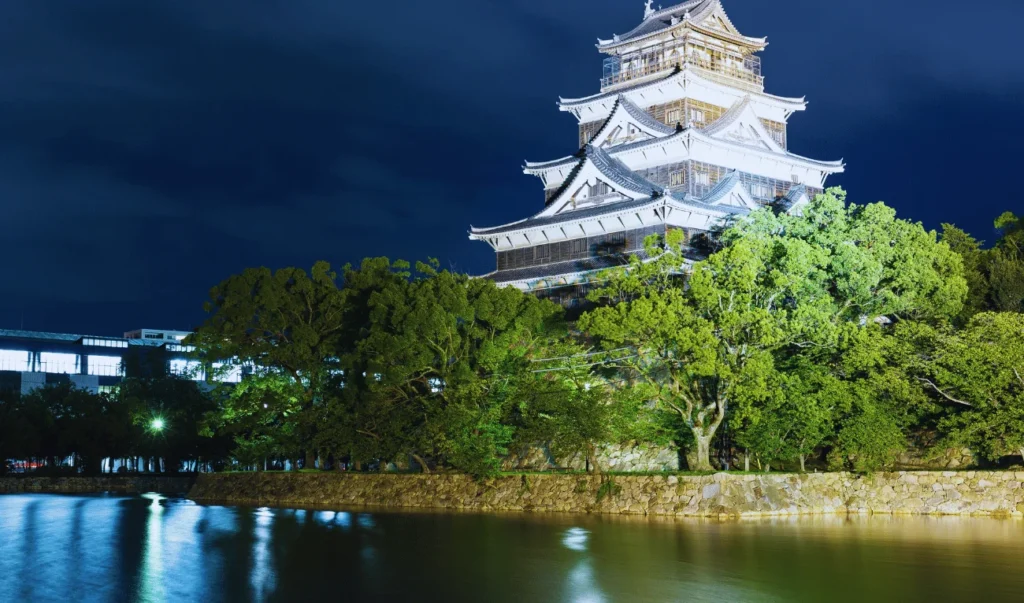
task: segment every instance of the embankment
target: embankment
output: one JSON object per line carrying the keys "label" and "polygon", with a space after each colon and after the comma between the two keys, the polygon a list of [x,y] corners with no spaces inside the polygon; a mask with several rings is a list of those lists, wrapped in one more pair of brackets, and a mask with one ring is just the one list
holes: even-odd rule
{"label": "embankment", "polygon": [[464,475],[295,473],[267,473],[201,474],[189,496],[199,502],[248,505],[393,508],[449,510],[597,513],[695,517],[752,517],[848,513],[867,514],[1024,516],[1024,472],[947,471],[879,473],[866,476],[843,473],[801,474],[719,474],[704,476],[616,476],[608,483],[595,476],[542,474],[509,476],[479,481]]}
{"label": "embankment", "polygon": [[168,494],[184,493],[189,491],[195,481],[194,477],[188,476],[165,477],[161,476],[109,476],[87,477],[51,477],[14,476],[0,478],[0,494],[39,493],[54,493],[71,494],[100,493],[135,494],[153,492]]}

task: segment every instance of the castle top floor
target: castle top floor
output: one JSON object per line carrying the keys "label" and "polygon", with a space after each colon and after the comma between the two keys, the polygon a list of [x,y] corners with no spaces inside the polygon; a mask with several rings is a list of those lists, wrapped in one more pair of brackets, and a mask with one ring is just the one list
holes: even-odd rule
{"label": "castle top floor", "polygon": [[764,88],[760,57],[755,54],[767,46],[765,38],[752,38],[741,35],[726,14],[719,0],[690,0],[665,9],[654,10],[649,0],[643,22],[628,33],[614,36],[611,40],[598,40],[598,51],[611,56],[605,59],[602,80],[602,92],[611,92],[664,74],[687,64],[705,70],[710,76],[721,79],[722,83],[753,92],[761,92]]}

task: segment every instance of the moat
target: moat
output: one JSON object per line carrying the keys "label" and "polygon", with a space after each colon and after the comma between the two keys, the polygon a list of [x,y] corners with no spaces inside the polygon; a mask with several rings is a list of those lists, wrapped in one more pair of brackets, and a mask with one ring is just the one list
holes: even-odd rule
{"label": "moat", "polygon": [[748,521],[654,520],[606,516],[565,515],[393,513],[203,506],[184,499],[153,494],[140,496],[0,495],[0,601],[473,601],[602,602],[625,601],[1017,601],[1024,583],[1019,567],[1024,554],[1024,522],[1016,519],[905,517],[828,517]]}

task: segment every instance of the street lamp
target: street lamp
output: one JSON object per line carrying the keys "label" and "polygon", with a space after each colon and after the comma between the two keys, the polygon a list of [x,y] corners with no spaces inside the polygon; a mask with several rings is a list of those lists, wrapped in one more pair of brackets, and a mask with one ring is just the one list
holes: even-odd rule
{"label": "street lamp", "polygon": [[161,418],[155,418],[151,423],[151,430],[158,432],[162,431],[165,427],[165,421]]}

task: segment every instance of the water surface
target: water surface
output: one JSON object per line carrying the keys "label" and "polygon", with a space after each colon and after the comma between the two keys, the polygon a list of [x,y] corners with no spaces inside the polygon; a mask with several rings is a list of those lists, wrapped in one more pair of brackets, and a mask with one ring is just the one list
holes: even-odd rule
{"label": "water surface", "polygon": [[206,506],[154,494],[141,497],[0,495],[0,601],[350,601],[542,602],[753,601],[1024,601],[1024,521],[990,519],[882,518],[826,518],[754,522],[654,521],[612,517],[374,513]]}

